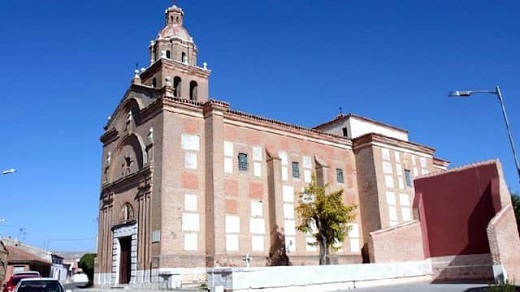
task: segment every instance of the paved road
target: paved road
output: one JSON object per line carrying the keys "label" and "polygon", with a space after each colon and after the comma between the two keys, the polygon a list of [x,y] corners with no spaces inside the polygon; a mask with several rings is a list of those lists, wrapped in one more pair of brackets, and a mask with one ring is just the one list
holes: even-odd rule
{"label": "paved road", "polygon": [[[410,291],[433,292],[485,292],[490,291],[490,285],[483,283],[447,283],[431,284],[425,281],[426,282],[420,282],[401,284],[387,285],[383,286],[371,287],[359,288],[348,290],[341,290],[344,291],[353,291],[390,292]],[[517,287],[516,291],[520,291],[520,287]]]}
{"label": "paved road", "polygon": [[[379,286],[361,287],[345,290],[337,290],[335,291],[352,292],[399,292],[403,291],[408,292],[487,292],[491,291],[489,285],[484,283],[448,283],[432,284],[428,281],[417,281],[419,282],[414,282],[399,284],[390,284]],[[82,289],[70,286],[65,288],[75,291],[73,292],[147,292],[151,291],[155,292],[162,291],[170,291],[174,292],[187,291],[193,292],[194,290],[190,289],[184,290],[181,289],[177,290],[158,290],[136,289],[106,289],[108,290],[91,288],[87,289]],[[520,287],[516,287],[516,291],[520,291]]]}

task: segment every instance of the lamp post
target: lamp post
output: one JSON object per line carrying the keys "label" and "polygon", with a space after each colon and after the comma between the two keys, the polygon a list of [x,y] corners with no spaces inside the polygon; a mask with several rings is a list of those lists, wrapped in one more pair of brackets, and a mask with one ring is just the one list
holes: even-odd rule
{"label": "lamp post", "polygon": [[7,170],[2,171],[2,175],[12,174],[13,173],[17,171],[14,169],[9,169]]}
{"label": "lamp post", "polygon": [[516,153],[516,151],[513,139],[508,120],[503,99],[499,86],[496,86],[495,90],[485,90],[463,91],[453,91],[449,92],[449,96],[456,97],[469,97],[474,94],[481,94],[479,93],[488,94],[493,94],[497,96],[500,104],[508,135],[510,144],[512,151],[520,183],[520,168]]}

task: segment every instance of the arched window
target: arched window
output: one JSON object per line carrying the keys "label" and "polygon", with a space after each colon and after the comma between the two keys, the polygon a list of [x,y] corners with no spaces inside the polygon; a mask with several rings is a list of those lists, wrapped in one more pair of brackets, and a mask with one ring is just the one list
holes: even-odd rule
{"label": "arched window", "polygon": [[198,85],[196,81],[191,81],[190,84],[190,97],[189,95],[190,100],[196,101],[197,99],[197,89]]}
{"label": "arched window", "polygon": [[170,50],[167,50],[166,53],[166,58],[170,59],[171,58],[171,54]]}
{"label": "arched window", "polygon": [[174,79],[174,96],[177,97],[181,97],[181,78],[177,76]]}
{"label": "arched window", "polygon": [[186,54],[187,53],[183,52],[182,51],[181,60],[183,63],[187,63],[187,59]]}
{"label": "arched window", "polygon": [[156,78],[153,78],[152,81],[152,86],[155,88],[157,86],[157,82]]}

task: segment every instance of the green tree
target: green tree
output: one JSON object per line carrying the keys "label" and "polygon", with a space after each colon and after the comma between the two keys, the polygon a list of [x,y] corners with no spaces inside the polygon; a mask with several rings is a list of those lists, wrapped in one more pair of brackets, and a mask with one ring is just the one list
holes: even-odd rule
{"label": "green tree", "polygon": [[322,186],[318,185],[314,177],[309,184],[299,196],[299,201],[296,210],[301,223],[297,226],[298,230],[305,233],[311,233],[317,242],[310,244],[315,246],[319,245],[319,265],[329,264],[328,258],[330,250],[338,250],[337,243],[342,243],[347,236],[350,228],[348,223],[353,221],[356,217],[355,211],[358,206],[354,204],[346,205],[343,202],[343,189],[327,194],[326,191],[327,186]]}
{"label": "green tree", "polygon": [[94,265],[95,259],[97,255],[96,253],[85,253],[80,259],[79,264],[78,262],[78,267],[82,269],[84,273],[88,276],[89,280],[89,284],[90,286],[93,282],[94,272]]}

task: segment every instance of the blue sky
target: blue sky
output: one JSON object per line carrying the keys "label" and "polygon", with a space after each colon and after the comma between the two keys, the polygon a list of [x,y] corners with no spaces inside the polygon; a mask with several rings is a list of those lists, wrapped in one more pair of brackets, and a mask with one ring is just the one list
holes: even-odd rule
{"label": "blue sky", "polygon": [[[342,0],[309,1],[283,0],[236,1],[226,0],[181,1],[177,2],[185,12],[185,25],[199,48],[199,65],[205,60],[212,71],[210,79],[210,97],[228,101],[234,109],[308,127],[312,127],[335,117],[341,107],[345,113],[350,112],[407,129],[411,141],[434,147],[438,157],[451,161],[451,167],[497,158],[502,162],[508,184],[512,190],[519,191],[520,187],[497,96],[484,94],[465,99],[448,98],[449,90],[492,90],[500,84],[508,112],[513,135],[520,142],[520,37],[520,1],[449,0],[423,1],[410,0],[394,1],[380,0],[364,1]],[[99,138],[108,117],[116,107],[130,83],[136,62],[141,68],[149,64],[148,45],[164,25],[163,12],[173,2],[165,0],[140,1],[3,0],[0,12],[0,82],[1,152],[0,169],[17,168],[17,173],[0,177],[1,217],[0,234],[22,238],[28,243],[54,250],[94,250],[97,231],[97,213],[100,183],[101,144]]]}

